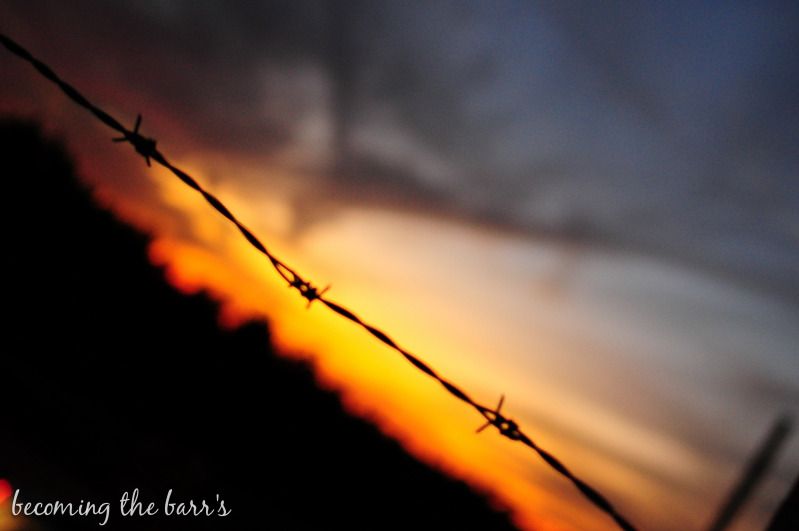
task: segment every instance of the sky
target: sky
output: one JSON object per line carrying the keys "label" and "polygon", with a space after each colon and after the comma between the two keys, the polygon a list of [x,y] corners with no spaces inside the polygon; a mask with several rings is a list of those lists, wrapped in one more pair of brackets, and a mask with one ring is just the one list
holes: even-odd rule
{"label": "sky", "polygon": [[[144,114],[143,129],[170,158],[213,190],[282,257],[371,321],[486,403],[505,393],[507,413],[647,530],[700,529],[706,526],[753,450],[782,411],[796,414],[799,401],[799,282],[799,206],[797,128],[799,121],[799,8],[795,3],[687,2],[581,4],[564,2],[197,2],[10,2],[0,4],[0,27],[124,122]],[[317,306],[307,310],[249,247],[195,195],[160,169],[147,170],[132,151],[108,142],[110,134],[23,64],[0,53],[0,112],[36,118],[67,143],[99,199],[128,221],[154,235],[151,256],[185,292],[206,288],[225,302],[222,320],[229,326],[252,316],[267,316],[288,355],[312,359],[322,384],[341,391],[351,412],[366,416],[424,460],[491,493],[529,529],[613,529],[612,523],[532,454],[490,433],[472,434],[481,421],[391,352]],[[799,470],[799,439],[795,432],[735,529],[762,528]]]}

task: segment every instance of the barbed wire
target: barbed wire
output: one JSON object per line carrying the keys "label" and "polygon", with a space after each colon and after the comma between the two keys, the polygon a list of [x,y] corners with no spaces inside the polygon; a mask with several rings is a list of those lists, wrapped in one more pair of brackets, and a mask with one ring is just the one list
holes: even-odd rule
{"label": "barbed wire", "polygon": [[442,385],[450,394],[473,408],[485,419],[486,423],[478,429],[478,433],[490,426],[497,428],[499,434],[513,441],[518,441],[535,451],[548,465],[571,482],[593,504],[612,518],[620,528],[626,531],[635,531],[635,527],[599,492],[574,474],[557,458],[539,446],[521,430],[517,423],[501,413],[504,395],[500,399],[496,408],[490,408],[477,402],[459,387],[439,374],[426,363],[396,342],[385,332],[364,320],[354,312],[324,296],[329,287],[320,290],[274,254],[216,197],[205,189],[190,175],[174,165],[158,150],[156,140],[143,136],[139,131],[143,118],[138,114],[133,130],[128,129],[109,114],[91,102],[70,84],[60,78],[51,68],[9,37],[0,32],[0,43],[13,54],[30,63],[40,74],[60,88],[64,94],[77,104],[90,112],[99,120],[122,135],[112,141],[130,143],[136,152],[145,159],[146,164],[150,166],[152,161],[166,168],[185,184],[197,192],[220,214],[232,223],[252,246],[267,258],[277,273],[288,283],[288,287],[295,290],[310,304],[317,300],[332,311],[367,331],[381,342],[400,354],[416,368]]}

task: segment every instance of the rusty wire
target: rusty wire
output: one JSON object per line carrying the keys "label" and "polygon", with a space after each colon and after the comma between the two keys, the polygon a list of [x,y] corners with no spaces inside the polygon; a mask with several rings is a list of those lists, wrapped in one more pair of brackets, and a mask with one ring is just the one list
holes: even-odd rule
{"label": "rusty wire", "polygon": [[518,441],[532,449],[552,468],[573,483],[578,490],[597,507],[611,517],[622,530],[631,531],[635,529],[602,494],[575,475],[553,455],[540,447],[520,429],[515,421],[503,415],[500,410],[504,399],[504,395],[495,409],[478,403],[456,385],[445,378],[416,356],[395,342],[387,333],[363,320],[354,312],[324,296],[328,288],[320,290],[274,254],[214,195],[207,191],[190,175],[174,165],[159,151],[155,140],[144,136],[139,131],[142,119],[140,114],[132,130],[128,129],[106,112],[91,102],[70,84],[63,80],[48,66],[6,35],[0,33],[0,43],[13,54],[28,62],[43,76],[59,87],[66,96],[89,111],[99,120],[122,135],[112,141],[130,143],[136,152],[144,158],[149,167],[152,161],[166,168],[185,184],[199,193],[220,214],[232,222],[250,244],[267,258],[278,274],[310,304],[317,300],[329,309],[364,329],[384,344],[399,353],[416,368],[438,382],[453,396],[472,407],[485,419],[486,423],[479,431],[489,426],[496,427],[499,434],[513,441]]}

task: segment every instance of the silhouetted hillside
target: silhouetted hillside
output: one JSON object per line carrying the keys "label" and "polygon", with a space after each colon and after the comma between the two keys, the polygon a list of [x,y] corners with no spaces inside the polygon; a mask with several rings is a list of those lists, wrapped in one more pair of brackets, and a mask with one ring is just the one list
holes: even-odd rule
{"label": "silhouetted hillside", "polygon": [[[216,305],[204,295],[187,297],[174,291],[146,258],[147,238],[93,205],[89,193],[75,183],[69,159],[58,145],[43,139],[35,126],[12,122],[0,123],[3,168],[2,193],[4,343],[0,371],[3,413],[0,419],[0,472],[30,500],[90,500],[116,502],[123,491],[139,487],[145,500],[161,502],[170,487],[179,498],[212,499],[220,493],[234,513],[226,519],[120,519],[113,509],[109,529],[474,529],[491,530],[512,529],[505,514],[491,510],[482,497],[414,460],[370,425],[344,413],[336,395],[318,389],[307,366],[274,356],[267,326],[253,323],[230,333],[216,327]],[[96,529],[94,519],[41,520],[46,529]]]}

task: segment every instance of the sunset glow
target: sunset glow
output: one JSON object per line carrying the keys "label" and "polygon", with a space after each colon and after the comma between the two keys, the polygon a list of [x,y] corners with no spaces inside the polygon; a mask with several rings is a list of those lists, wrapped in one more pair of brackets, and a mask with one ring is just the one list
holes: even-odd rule
{"label": "sunset glow", "polygon": [[[629,511],[667,527],[676,513],[663,511],[657,500],[672,496],[652,474],[655,470],[685,485],[682,508],[690,508],[690,489],[711,497],[713,466],[702,454],[664,432],[638,423],[601,405],[615,403],[613,382],[627,379],[626,363],[642,353],[624,351],[638,347],[657,356],[657,348],[676,356],[672,338],[658,346],[658,336],[645,333],[646,317],[631,330],[598,307],[594,292],[613,279],[584,279],[590,283],[566,298],[549,293],[545,286],[562,250],[552,244],[534,243],[436,220],[370,211],[352,211],[293,240],[285,240],[270,222],[268,211],[252,225],[273,236],[274,246],[320,285],[333,283],[332,298],[356,310],[369,321],[385,326],[400,342],[489,404],[504,391],[509,409],[545,448],[553,448],[584,477],[597,479]],[[613,526],[526,449],[489,434],[472,434],[480,419],[394,353],[357,328],[315,304],[307,311],[303,300],[285,287],[260,256],[226,223],[209,214],[210,210],[193,191],[167,184],[162,187],[166,204],[182,206],[192,224],[195,244],[159,236],[152,246],[153,262],[166,265],[170,280],[187,293],[206,288],[225,302],[222,320],[230,326],[252,317],[267,317],[283,352],[313,361],[321,384],[341,391],[350,410],[373,420],[422,459],[491,493],[501,505],[513,508],[519,525],[539,529],[544,522],[553,529],[609,529]],[[601,275],[605,262],[641,275],[654,265],[596,252],[597,274]],[[698,528],[708,515],[685,509],[678,517]],[[507,254],[525,252],[532,274],[521,272]],[[586,370],[588,355],[611,361],[611,368]],[[639,368],[636,379],[660,378]],[[245,202],[228,195],[231,205]],[[641,396],[643,404],[659,398]]]}
{"label": "sunset glow", "polygon": [[[65,26],[63,37],[50,37],[9,8],[18,35],[126,123],[141,110],[144,134],[158,138],[158,149],[212,192],[277,255],[339,303],[382,330],[480,402],[492,405],[505,395],[503,411],[540,445],[611,500],[633,522],[650,531],[704,529],[777,415],[797,414],[799,310],[793,289],[797,236],[793,192],[778,177],[792,167],[781,151],[756,145],[745,119],[728,126],[719,117],[761,115],[759,105],[745,115],[748,74],[767,68],[755,58],[741,73],[717,58],[702,26],[686,28],[698,53],[672,64],[669,49],[683,50],[683,32],[661,34],[645,14],[622,48],[647,48],[652,65],[627,54],[601,69],[580,13],[527,12],[455,16],[445,7],[420,14],[397,4],[377,14],[363,35],[383,34],[372,47],[364,45],[363,99],[350,123],[333,111],[350,79],[326,64],[329,50],[300,50],[283,58],[270,41],[261,48],[238,45],[249,37],[237,26],[219,34],[233,49],[204,61],[214,42],[187,37],[173,54],[144,39],[96,56],[74,50],[107,50],[98,36],[81,43],[55,15],[48,24]],[[219,323],[231,329],[253,319],[266,321],[280,354],[310,363],[320,386],[337,391],[349,412],[372,422],[418,459],[486,494],[525,531],[615,530],[614,523],[527,447],[499,436],[494,428],[476,434],[484,419],[378,340],[316,302],[308,307],[239,232],[195,192],[158,165],[148,168],[129,144],[110,144],[110,132],[26,67],[3,56],[0,111],[41,121],[49,135],[63,140],[97,202],[150,236],[149,259],[181,293],[207,292],[220,303]],[[730,531],[764,528],[799,471],[799,438],[793,435]],[[745,24],[734,18],[708,21],[732,46],[739,41],[725,31]],[[153,17],[168,28],[178,20],[162,7]],[[768,58],[774,43],[752,30]],[[0,505],[12,490],[0,479]],[[723,102],[705,117],[706,101]],[[728,139],[745,138],[746,150]],[[736,55],[720,45],[722,59]],[[166,28],[160,38],[174,44]]]}

